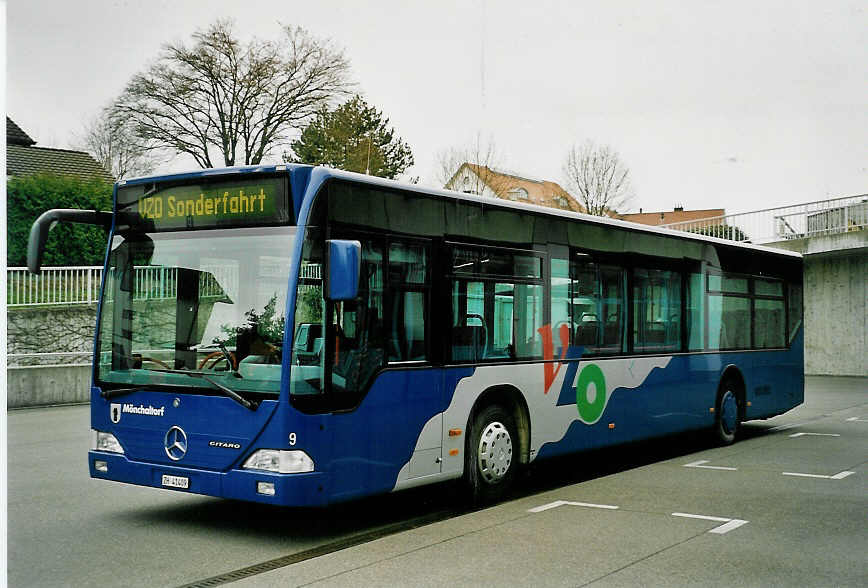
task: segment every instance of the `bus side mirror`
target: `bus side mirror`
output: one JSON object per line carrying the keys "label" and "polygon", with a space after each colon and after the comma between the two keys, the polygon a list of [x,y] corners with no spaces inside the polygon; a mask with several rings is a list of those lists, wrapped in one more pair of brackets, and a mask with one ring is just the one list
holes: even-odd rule
{"label": "bus side mirror", "polygon": [[45,246],[49,232],[57,222],[69,222],[104,226],[107,230],[111,228],[112,218],[112,212],[104,212],[74,209],[53,209],[45,212],[34,221],[30,231],[27,250],[27,263],[29,272],[37,275],[40,271]]}
{"label": "bus side mirror", "polygon": [[349,300],[357,298],[360,273],[361,257],[361,245],[359,241],[343,240],[327,240],[327,256],[328,273],[326,285],[326,298],[335,301]]}

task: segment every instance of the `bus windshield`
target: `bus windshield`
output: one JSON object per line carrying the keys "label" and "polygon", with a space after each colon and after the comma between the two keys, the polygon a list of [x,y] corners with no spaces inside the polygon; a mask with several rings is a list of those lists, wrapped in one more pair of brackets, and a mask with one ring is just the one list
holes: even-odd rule
{"label": "bus windshield", "polygon": [[[158,233],[131,232],[114,236],[111,245],[99,320],[97,383],[107,388],[132,387],[169,387],[172,391],[230,389],[237,392],[275,396],[279,394],[286,299],[291,254],[296,228],[286,226]],[[206,377],[188,377],[195,373]]]}

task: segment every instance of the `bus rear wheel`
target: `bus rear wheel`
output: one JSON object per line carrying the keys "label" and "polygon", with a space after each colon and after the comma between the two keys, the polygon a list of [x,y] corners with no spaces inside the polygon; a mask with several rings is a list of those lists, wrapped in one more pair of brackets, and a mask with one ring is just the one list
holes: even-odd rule
{"label": "bus rear wheel", "polygon": [[718,393],[715,411],[715,417],[714,434],[717,441],[723,445],[729,445],[734,442],[737,434],[740,423],[740,408],[738,396],[732,379],[723,382]]}
{"label": "bus rear wheel", "polygon": [[501,499],[513,482],[518,463],[518,436],[513,417],[503,407],[496,405],[490,405],[481,410],[474,418],[471,427],[467,450],[465,454],[465,483],[469,491],[473,504],[483,504]]}

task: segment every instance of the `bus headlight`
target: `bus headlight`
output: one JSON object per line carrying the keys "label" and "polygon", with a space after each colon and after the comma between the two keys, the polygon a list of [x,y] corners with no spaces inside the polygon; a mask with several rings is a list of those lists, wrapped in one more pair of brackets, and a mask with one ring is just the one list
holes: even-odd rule
{"label": "bus headlight", "polygon": [[304,451],[298,450],[284,450],[260,449],[253,453],[244,463],[242,469],[248,469],[261,470],[284,474],[310,472],[314,471],[314,462]]}
{"label": "bus headlight", "polygon": [[124,454],[124,450],[114,435],[110,433],[91,429],[91,450],[115,453]]}

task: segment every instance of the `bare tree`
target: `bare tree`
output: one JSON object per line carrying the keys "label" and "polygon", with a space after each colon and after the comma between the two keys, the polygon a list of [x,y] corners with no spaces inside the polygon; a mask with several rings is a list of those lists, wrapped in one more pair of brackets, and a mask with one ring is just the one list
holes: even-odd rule
{"label": "bare tree", "polygon": [[86,124],[82,135],[79,139],[80,148],[90,154],[117,180],[149,174],[159,163],[155,157],[153,151],[149,151],[134,134],[129,121],[119,117],[113,117],[110,108],[106,108]]}
{"label": "bare tree", "polygon": [[231,21],[219,20],[205,30],[195,32],[191,48],[179,42],[166,44],[158,60],[145,71],[134,76],[114,105],[114,113],[130,120],[135,133],[150,148],[163,148],[177,154],[188,154],[202,167],[213,167],[215,161],[224,165],[257,164],[275,148],[287,141],[287,133],[303,124],[323,106],[348,89],[349,61],[330,41],[315,38],[299,27],[283,26],[281,41],[275,42],[253,38],[243,43],[234,34]]}
{"label": "bare tree", "polygon": [[573,145],[568,154],[563,170],[567,178],[568,189],[573,193],[585,208],[589,214],[600,216],[609,216],[617,213],[625,208],[633,197],[633,193],[629,178],[629,171],[615,151],[606,145],[598,145],[591,141],[587,141],[580,147]]}
{"label": "bare tree", "polygon": [[[482,194],[486,187],[500,197],[504,197],[508,181],[503,175],[494,169],[500,165],[500,157],[495,144],[490,137],[486,140],[482,138],[481,133],[477,132],[474,140],[465,146],[448,148],[439,152],[437,158],[436,181],[448,189],[470,192],[476,194]],[[456,185],[456,174],[464,163],[469,164],[474,173],[468,176],[470,183],[466,185]]]}

